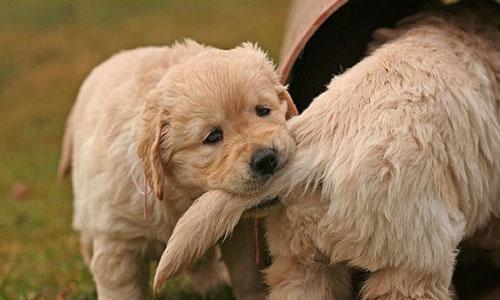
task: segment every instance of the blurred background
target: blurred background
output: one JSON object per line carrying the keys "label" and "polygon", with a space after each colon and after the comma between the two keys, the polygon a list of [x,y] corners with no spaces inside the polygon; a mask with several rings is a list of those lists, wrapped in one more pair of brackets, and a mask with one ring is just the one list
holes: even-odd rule
{"label": "blurred background", "polygon": [[[276,62],[289,4],[289,0],[104,0],[0,0],[0,299],[95,299],[96,293],[91,277],[80,255],[77,234],[71,230],[72,202],[70,182],[58,182],[55,177],[65,119],[76,96],[80,84],[93,67],[119,50],[149,45],[168,45],[177,39],[187,37],[218,47],[229,48],[244,41],[258,42]],[[165,299],[199,299],[180,278],[168,286]],[[227,288],[209,295],[213,299],[233,299]]]}

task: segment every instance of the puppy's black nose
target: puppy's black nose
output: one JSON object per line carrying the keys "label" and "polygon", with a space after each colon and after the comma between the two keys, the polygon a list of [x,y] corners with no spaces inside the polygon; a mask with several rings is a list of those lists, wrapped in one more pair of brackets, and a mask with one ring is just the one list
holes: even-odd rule
{"label": "puppy's black nose", "polygon": [[272,174],[275,170],[278,164],[278,161],[276,151],[272,149],[264,149],[260,150],[253,154],[251,161],[251,167],[254,173],[263,176]]}

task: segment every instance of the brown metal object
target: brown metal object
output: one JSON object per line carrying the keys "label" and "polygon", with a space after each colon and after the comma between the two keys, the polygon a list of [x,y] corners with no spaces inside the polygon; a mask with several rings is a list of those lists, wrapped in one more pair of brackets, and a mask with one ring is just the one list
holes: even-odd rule
{"label": "brown metal object", "polygon": [[326,20],[337,10],[349,0],[295,0],[291,7],[287,23],[287,30],[283,42],[280,55],[280,67],[279,74],[282,82],[285,82],[295,61],[306,44],[311,37],[322,24]]}

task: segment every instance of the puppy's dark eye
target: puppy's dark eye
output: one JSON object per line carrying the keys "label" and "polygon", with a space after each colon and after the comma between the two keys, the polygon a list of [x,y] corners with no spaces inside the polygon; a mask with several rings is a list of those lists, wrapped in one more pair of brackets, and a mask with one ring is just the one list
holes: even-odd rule
{"label": "puppy's dark eye", "polygon": [[271,109],[264,106],[258,105],[255,108],[256,113],[259,117],[263,117],[269,115],[271,111]]}
{"label": "puppy's dark eye", "polygon": [[219,128],[214,128],[205,139],[204,142],[204,144],[215,144],[223,140],[223,131]]}

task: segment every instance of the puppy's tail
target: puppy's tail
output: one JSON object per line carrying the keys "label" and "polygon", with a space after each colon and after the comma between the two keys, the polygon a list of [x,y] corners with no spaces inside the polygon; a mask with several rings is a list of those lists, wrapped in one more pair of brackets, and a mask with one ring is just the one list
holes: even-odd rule
{"label": "puppy's tail", "polygon": [[210,248],[216,244],[219,239],[224,238],[230,234],[240,219],[244,211],[254,205],[258,199],[249,200],[241,199],[237,196],[221,191],[214,190],[206,193],[196,200],[178,221],[163,253],[157,268],[154,280],[154,289],[156,293],[166,281],[172,278],[204,254]]}
{"label": "puppy's tail", "polygon": [[66,121],[66,126],[62,141],[61,156],[58,167],[58,176],[59,180],[66,178],[70,174],[71,170],[72,155],[73,141],[73,126],[72,117],[73,113],[71,113]]}

